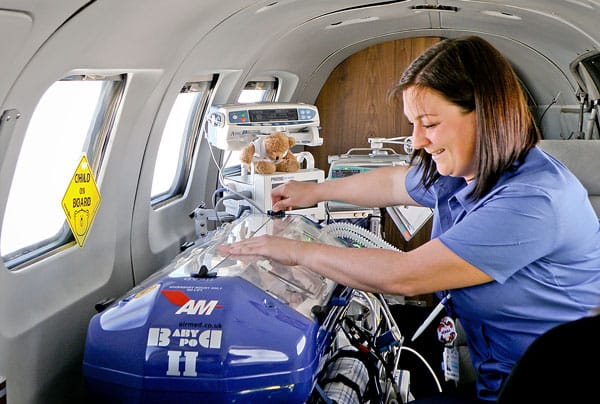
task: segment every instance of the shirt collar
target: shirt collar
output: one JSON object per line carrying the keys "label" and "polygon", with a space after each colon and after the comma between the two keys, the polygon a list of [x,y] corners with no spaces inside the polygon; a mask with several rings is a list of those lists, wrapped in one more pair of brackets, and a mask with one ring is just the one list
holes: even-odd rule
{"label": "shirt collar", "polygon": [[475,202],[472,197],[469,196],[475,187],[476,181],[472,181],[468,184],[463,179],[463,185],[461,185],[461,188],[456,191],[453,197],[459,202],[464,210],[469,210],[470,207],[474,206]]}
{"label": "shirt collar", "polygon": [[[476,203],[469,195],[475,187],[476,179],[467,185],[465,181],[462,185],[457,186],[457,190],[453,196],[461,205],[467,211],[471,208],[473,208]],[[492,189],[488,194],[492,192],[493,190],[506,181],[506,179],[511,177],[516,174],[524,163],[525,162],[518,159],[510,165],[512,166],[502,174]]]}

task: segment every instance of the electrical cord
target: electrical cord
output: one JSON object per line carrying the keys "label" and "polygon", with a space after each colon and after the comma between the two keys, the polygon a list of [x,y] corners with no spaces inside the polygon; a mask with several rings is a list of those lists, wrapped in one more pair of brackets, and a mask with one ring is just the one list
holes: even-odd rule
{"label": "electrical cord", "polygon": [[[216,219],[221,224],[221,219],[217,210],[219,202],[215,202],[215,197],[218,192],[228,192],[234,195],[240,199],[244,200],[254,207],[258,212],[265,214],[265,211],[255,202],[251,199],[242,194],[237,192],[229,187],[225,182],[225,178],[223,172],[223,168],[218,162],[214,153],[213,146],[209,143],[209,149],[213,162],[217,168],[218,172],[218,182],[219,188],[215,190],[212,197],[213,199],[213,207]],[[228,151],[228,154],[225,160],[224,164],[225,166],[231,156],[231,151]],[[207,133],[206,126],[203,126],[203,134],[205,137]]]}
{"label": "electrical cord", "polygon": [[[382,356],[374,348],[365,331],[360,328],[351,318],[346,317],[340,326],[342,330],[350,342],[357,350],[366,354],[373,359],[381,364],[386,377],[393,381],[393,375],[388,367],[386,362]],[[376,392],[376,397],[382,397],[382,390],[380,382],[377,377],[373,377],[373,382]],[[366,342],[367,346],[363,345],[362,342]]]}
{"label": "electrical cord", "polygon": [[400,349],[401,351],[405,350],[412,353],[419,358],[426,367],[431,374],[435,382],[439,392],[442,392],[442,387],[440,382],[437,376],[425,358],[415,350],[411,348],[406,346],[402,346]]}
{"label": "electrical cord", "polygon": [[[398,249],[368,230],[350,223],[341,222],[339,223],[333,223],[326,226],[324,231],[336,236],[348,238],[361,243],[366,241],[365,245],[373,245],[382,248],[400,251]],[[398,327],[389,310],[389,307],[385,301],[384,297],[378,294],[378,298],[384,302],[381,306],[386,319],[392,332],[396,331],[401,343],[401,335]],[[428,370],[431,374],[439,391],[442,392],[442,386],[437,376],[425,358],[414,349],[401,345],[399,349],[409,351],[419,358],[425,365]],[[400,358],[400,352],[395,358],[393,369],[398,369]]]}
{"label": "electrical cord", "polygon": [[555,96],[544,110],[541,115],[539,119],[539,123],[541,126],[541,123],[545,115],[551,107],[553,105],[558,101],[558,97],[561,95],[561,91],[559,91],[556,96]]}

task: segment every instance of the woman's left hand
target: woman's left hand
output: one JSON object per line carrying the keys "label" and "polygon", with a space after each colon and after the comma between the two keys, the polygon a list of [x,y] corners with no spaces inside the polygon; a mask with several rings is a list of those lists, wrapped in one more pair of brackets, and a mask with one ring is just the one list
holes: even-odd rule
{"label": "woman's left hand", "polygon": [[246,255],[257,255],[267,257],[286,265],[292,266],[299,265],[299,252],[302,247],[302,242],[285,238],[267,235],[263,235],[249,238],[235,243],[219,245],[218,249],[219,253],[223,255],[239,256]]}

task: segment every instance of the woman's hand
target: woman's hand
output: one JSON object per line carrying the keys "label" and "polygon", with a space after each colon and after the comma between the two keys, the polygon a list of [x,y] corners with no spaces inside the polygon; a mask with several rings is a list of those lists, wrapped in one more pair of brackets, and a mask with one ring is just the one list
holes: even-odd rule
{"label": "woman's hand", "polygon": [[294,208],[310,207],[316,205],[319,201],[316,196],[316,189],[319,183],[298,181],[291,180],[273,189],[271,195],[272,205],[273,211],[281,211],[290,210]]}
{"label": "woman's hand", "polygon": [[220,254],[233,256],[252,255],[263,256],[272,259],[285,265],[293,266],[300,264],[298,259],[303,243],[298,241],[285,238],[267,235],[263,235],[250,238],[230,244],[219,245],[218,250]]}

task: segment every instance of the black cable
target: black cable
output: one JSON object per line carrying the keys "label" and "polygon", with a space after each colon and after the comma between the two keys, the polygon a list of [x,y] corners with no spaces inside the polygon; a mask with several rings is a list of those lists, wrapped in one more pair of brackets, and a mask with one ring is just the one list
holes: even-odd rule
{"label": "black cable", "polygon": [[[373,348],[373,344],[369,343],[368,339],[363,330],[358,327],[354,322],[354,321],[348,318],[344,318],[345,322],[348,322],[349,326],[358,333],[363,340],[369,344],[368,349],[368,353],[376,359],[382,366],[385,374],[388,379],[393,381],[394,379],[393,374],[388,365],[382,356]],[[342,327],[342,329],[346,334],[347,337],[353,342],[358,345],[362,345],[359,340],[354,337],[355,336],[349,334],[349,331]],[[378,378],[375,378],[377,382],[376,385],[378,392],[378,396],[381,396],[382,391],[379,382]]]}
{"label": "black cable", "polygon": [[555,96],[544,110],[541,115],[539,119],[539,123],[540,127],[543,119],[548,110],[552,107],[551,106],[557,103],[558,97],[560,94],[560,92],[559,92],[556,97]]}

